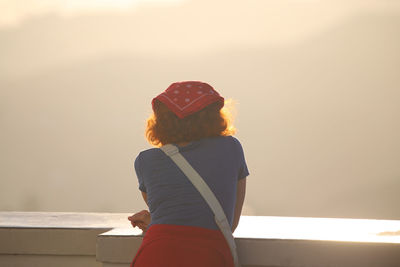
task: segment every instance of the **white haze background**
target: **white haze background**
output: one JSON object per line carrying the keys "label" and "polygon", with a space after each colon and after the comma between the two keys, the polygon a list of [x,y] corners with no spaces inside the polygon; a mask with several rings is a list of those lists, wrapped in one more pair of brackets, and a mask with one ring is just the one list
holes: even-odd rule
{"label": "white haze background", "polygon": [[132,212],[145,207],[138,190],[133,162],[139,151],[149,148],[144,137],[145,118],[151,113],[150,100],[175,80],[201,80],[211,83],[223,96],[236,100],[238,137],[242,143],[250,172],[244,215],[263,215],[400,219],[400,75],[400,4],[396,1],[313,1],[209,0],[175,1],[0,1],[0,211],[65,211]]}

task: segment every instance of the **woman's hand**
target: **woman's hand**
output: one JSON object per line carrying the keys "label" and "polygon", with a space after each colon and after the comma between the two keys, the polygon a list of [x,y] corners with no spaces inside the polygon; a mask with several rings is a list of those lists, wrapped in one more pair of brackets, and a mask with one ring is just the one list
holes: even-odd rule
{"label": "woman's hand", "polygon": [[143,210],[139,212],[134,214],[133,215],[128,217],[128,221],[129,219],[133,227],[138,227],[144,232],[146,231],[149,224],[150,224],[151,218],[149,211],[145,210]]}

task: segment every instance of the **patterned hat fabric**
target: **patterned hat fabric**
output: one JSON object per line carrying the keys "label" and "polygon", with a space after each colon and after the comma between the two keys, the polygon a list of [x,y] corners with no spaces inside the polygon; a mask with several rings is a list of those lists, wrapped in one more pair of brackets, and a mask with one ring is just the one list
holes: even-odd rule
{"label": "patterned hat fabric", "polygon": [[224,98],[209,85],[209,84],[197,81],[185,81],[183,82],[177,82],[172,84],[162,93],[156,97],[152,101],[152,106],[154,111],[155,105],[155,100],[157,99],[163,103],[173,112],[181,119],[196,112],[217,101],[221,103],[221,108],[224,104]]}

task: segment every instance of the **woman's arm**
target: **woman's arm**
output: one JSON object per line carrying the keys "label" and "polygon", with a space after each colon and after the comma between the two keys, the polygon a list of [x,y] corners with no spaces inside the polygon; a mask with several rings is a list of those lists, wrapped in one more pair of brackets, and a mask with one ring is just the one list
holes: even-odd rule
{"label": "woman's arm", "polygon": [[142,191],[141,190],[142,196],[143,198],[147,206],[148,206],[147,199],[147,193],[146,193]]}
{"label": "woman's arm", "polygon": [[[134,214],[133,215],[128,217],[128,220],[130,220],[133,227],[139,227],[144,233],[147,229],[147,228],[151,221],[151,217],[149,212],[147,210],[143,210],[139,212]],[[144,200],[147,206],[147,195],[145,192],[141,192]]]}
{"label": "woman's arm", "polygon": [[236,196],[236,201],[234,215],[233,223],[232,227],[232,231],[233,233],[238,225],[242,209],[245,197],[246,185],[246,178],[244,178],[239,180],[238,180]]}

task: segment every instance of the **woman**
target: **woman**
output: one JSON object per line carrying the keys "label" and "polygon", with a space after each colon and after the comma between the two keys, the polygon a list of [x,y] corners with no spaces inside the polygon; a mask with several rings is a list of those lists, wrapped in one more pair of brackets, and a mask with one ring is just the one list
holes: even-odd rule
{"label": "woman", "polygon": [[[165,153],[156,147],[140,152],[135,161],[135,169],[139,183],[139,188],[150,211],[142,211],[128,217],[133,227],[139,227],[145,234],[141,245],[131,265],[137,267],[170,266],[203,266],[216,267],[233,266],[232,256],[228,246],[214,219],[214,215],[210,208],[197,190],[183,173]],[[213,192],[220,203],[230,224],[233,233],[238,224],[245,196],[246,178],[249,174],[240,142],[232,136],[234,129],[223,109],[224,99],[209,84],[195,81],[187,81],[172,84],[152,101],[153,114],[147,121],[146,135],[149,142],[157,147],[169,144],[175,144],[183,156],[200,175]]]}

